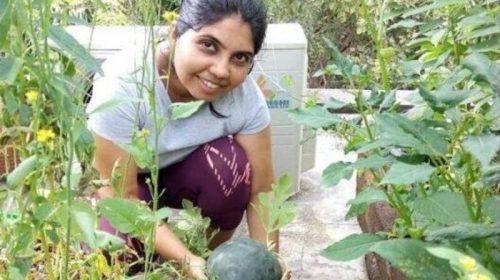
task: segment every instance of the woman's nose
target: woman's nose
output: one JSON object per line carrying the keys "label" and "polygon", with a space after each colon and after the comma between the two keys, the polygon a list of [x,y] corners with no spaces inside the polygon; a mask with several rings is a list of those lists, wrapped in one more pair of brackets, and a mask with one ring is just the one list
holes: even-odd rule
{"label": "woman's nose", "polygon": [[219,59],[215,59],[210,70],[210,71],[217,79],[221,80],[229,78],[230,73],[230,69],[228,61],[224,59],[218,58]]}

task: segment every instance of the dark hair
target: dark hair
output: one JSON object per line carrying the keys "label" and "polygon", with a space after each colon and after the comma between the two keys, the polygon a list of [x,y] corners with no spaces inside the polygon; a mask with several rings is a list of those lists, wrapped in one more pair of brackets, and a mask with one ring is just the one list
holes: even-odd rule
{"label": "dark hair", "polygon": [[193,29],[197,31],[203,27],[217,22],[231,15],[240,15],[244,21],[250,25],[254,47],[255,55],[260,51],[265,36],[267,25],[267,10],[262,0],[185,0],[181,2],[179,15],[175,30],[175,36],[179,37],[189,29]]}

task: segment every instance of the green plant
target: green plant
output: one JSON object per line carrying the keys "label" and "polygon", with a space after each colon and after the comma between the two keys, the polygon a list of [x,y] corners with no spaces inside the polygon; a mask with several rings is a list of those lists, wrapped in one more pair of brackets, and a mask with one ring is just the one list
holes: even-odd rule
{"label": "green plant", "polygon": [[[455,0],[439,0],[420,3],[414,8],[404,11],[391,9],[390,1],[361,1],[360,15],[364,20],[375,47],[374,59],[361,64],[342,54],[333,43],[326,39],[333,61],[321,74],[341,76],[349,84],[353,102],[348,103],[337,100],[325,104],[291,111],[290,116],[302,124],[334,131],[347,140],[346,152],[358,152],[358,160],[352,163],[342,161],[333,163],[324,170],[322,184],[332,186],[357,171],[369,172],[373,178],[370,187],[351,200],[348,218],[362,214],[372,202],[386,201],[395,209],[399,217],[389,233],[351,235],[323,250],[323,255],[334,260],[350,260],[370,252],[379,254],[411,279],[496,279],[494,275],[499,275],[500,223],[498,219],[499,191],[498,163],[500,146],[499,125],[500,88],[497,78],[500,73],[499,46],[500,27],[494,19],[499,17],[499,7],[492,1],[475,2]],[[397,28],[409,28],[416,31],[405,33],[412,35],[403,49],[391,48],[387,32]],[[328,110],[346,108],[357,113],[357,117],[347,120],[333,114]],[[393,88],[401,84],[414,89],[406,100]],[[406,110],[401,102],[411,100],[412,109]]]}
{"label": "green plant", "polygon": [[[168,209],[158,209],[156,185],[154,180],[150,184],[154,200],[152,209],[143,204],[119,198],[101,200],[97,205],[91,205],[85,197],[93,190],[89,183],[95,182],[96,174],[90,167],[93,153],[92,138],[85,126],[86,118],[83,98],[90,83],[86,77],[88,72],[101,73],[100,66],[84,48],[62,26],[77,20],[69,12],[68,6],[76,1],[19,1],[9,0],[0,2],[0,101],[2,108],[0,115],[0,143],[10,142],[22,159],[18,167],[5,178],[8,185],[0,184],[1,209],[0,216],[0,279],[24,279],[28,277],[39,279],[79,278],[88,279],[119,279],[128,273],[129,264],[123,262],[121,256],[127,251],[124,241],[118,237],[96,229],[98,215],[104,216],[120,231],[145,241],[146,251],[145,264],[145,278],[156,279],[162,274],[181,274],[171,263],[157,264],[152,261],[154,228],[169,215]],[[148,166],[153,173],[158,171],[156,157],[144,141],[144,131],[138,131],[134,141],[126,147],[142,166]],[[136,1],[145,25],[152,27],[160,19],[157,1]],[[200,103],[191,103],[173,107],[173,118],[187,117]],[[111,183],[117,188],[120,182],[120,169],[116,168]],[[152,112],[156,125],[162,125],[166,120]],[[144,91],[144,98],[138,102],[155,102],[154,98]],[[154,45],[150,44],[146,51],[154,51]],[[149,81],[139,81],[146,89]],[[108,261],[104,256],[107,251]]]}

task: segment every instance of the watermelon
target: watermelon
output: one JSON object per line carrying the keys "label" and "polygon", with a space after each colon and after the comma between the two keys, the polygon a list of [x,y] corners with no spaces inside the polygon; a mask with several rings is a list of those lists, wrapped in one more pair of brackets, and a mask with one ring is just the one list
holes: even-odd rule
{"label": "watermelon", "polygon": [[252,239],[245,237],[238,237],[224,243],[214,250],[207,261],[207,267],[209,274],[214,276],[221,280],[280,280],[282,276],[280,264],[275,254],[269,251],[265,245]]}

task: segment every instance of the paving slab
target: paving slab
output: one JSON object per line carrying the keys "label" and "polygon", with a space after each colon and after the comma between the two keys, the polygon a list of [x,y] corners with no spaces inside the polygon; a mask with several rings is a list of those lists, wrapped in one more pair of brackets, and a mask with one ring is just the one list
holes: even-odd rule
{"label": "paving slab", "polygon": [[[347,202],[355,196],[355,179],[341,181],[338,185],[325,188],[320,187],[320,180],[323,169],[333,162],[341,160],[355,160],[353,155],[344,155],[342,141],[333,135],[325,133],[318,135],[316,139],[316,159],[314,168],[301,174],[299,192],[292,198],[296,203],[296,217],[294,221],[282,228],[280,234],[280,252],[286,260],[292,272],[292,279],[337,280],[368,280],[364,264],[364,259],[360,258],[349,262],[335,262],[321,256],[320,252],[333,243],[351,234],[362,232],[356,220],[346,220],[345,216],[347,212]],[[247,225],[243,222],[238,229],[236,235],[242,235],[247,234]]]}

